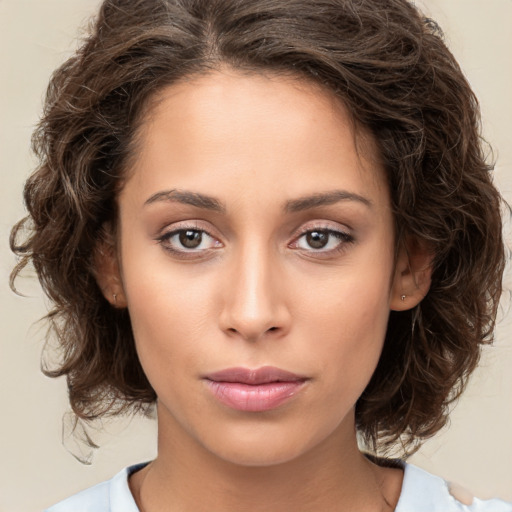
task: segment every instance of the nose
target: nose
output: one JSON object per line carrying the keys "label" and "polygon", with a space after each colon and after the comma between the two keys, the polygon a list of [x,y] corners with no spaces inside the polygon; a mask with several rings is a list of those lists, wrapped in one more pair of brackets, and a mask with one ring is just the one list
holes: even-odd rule
{"label": "nose", "polygon": [[272,257],[269,250],[261,249],[255,249],[253,244],[252,250],[249,248],[241,252],[230,265],[229,272],[224,276],[223,295],[223,306],[220,316],[220,326],[222,330],[232,336],[238,336],[248,341],[256,341],[269,336],[274,338],[282,336],[289,330],[291,317],[286,302],[286,288],[283,273],[277,266],[276,257]]}

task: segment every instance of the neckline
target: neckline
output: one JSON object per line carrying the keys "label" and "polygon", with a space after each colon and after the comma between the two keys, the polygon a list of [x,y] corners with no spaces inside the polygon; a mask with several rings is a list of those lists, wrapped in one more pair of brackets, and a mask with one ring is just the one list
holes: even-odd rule
{"label": "neckline", "polygon": [[[400,459],[376,459],[387,467],[401,468],[404,472],[402,484],[398,500],[394,512],[432,512],[442,506],[444,512],[456,512],[460,510],[455,499],[449,492],[448,485],[445,480],[426,471],[414,465]],[[111,493],[110,512],[140,512],[136,504],[135,499],[129,487],[129,477],[147,466],[151,461],[131,465],[125,468],[114,477],[111,482]]]}
{"label": "neckline", "polygon": [[[404,506],[410,507],[411,492],[403,492],[411,485],[407,485],[411,480],[415,482],[415,475],[410,476],[411,468],[422,471],[400,459],[387,459],[377,458],[370,455],[369,460],[384,467],[388,467],[402,469],[404,472],[402,484],[398,501],[396,506],[394,512],[402,512],[403,505]],[[129,485],[129,478],[135,473],[146,467],[152,461],[147,461],[124,468],[113,480],[111,484],[115,485],[115,480],[119,477],[119,483],[122,487],[122,491],[125,495],[134,511],[139,512],[136,502]],[[125,510],[118,510],[112,502],[111,504],[111,512],[128,512]],[[410,510],[404,508],[403,512],[410,512]],[[433,478],[438,478],[433,476],[426,473]],[[423,512],[419,510],[417,512]]]}

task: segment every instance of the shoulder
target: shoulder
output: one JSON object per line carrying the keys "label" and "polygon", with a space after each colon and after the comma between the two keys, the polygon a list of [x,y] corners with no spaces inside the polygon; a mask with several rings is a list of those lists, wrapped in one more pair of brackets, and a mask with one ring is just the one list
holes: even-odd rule
{"label": "shoulder", "polygon": [[129,488],[128,483],[128,478],[130,474],[142,468],[145,464],[141,464],[125,468],[116,475],[110,480],[103,482],[76,494],[50,507],[46,512],[139,512]]}
{"label": "shoulder", "polygon": [[449,484],[441,478],[433,475],[411,464],[405,464],[404,480],[400,497],[395,512],[512,512],[512,504],[498,499],[482,500],[473,497],[463,490]]}

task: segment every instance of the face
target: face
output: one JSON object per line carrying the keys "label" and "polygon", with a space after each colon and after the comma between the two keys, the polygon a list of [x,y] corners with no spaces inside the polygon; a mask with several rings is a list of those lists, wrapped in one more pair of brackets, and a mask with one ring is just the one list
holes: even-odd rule
{"label": "face", "polygon": [[343,106],[318,86],[279,76],[244,75],[226,69],[166,88],[142,125],[137,156],[119,199],[120,221],[119,257],[123,296],[129,310],[141,364],[158,397],[159,426],[180,445],[193,445],[221,459],[247,465],[267,465],[287,461],[348,435],[354,437],[354,405],[374,372],[382,348],[391,303],[398,292],[395,288],[393,219],[386,180],[368,143],[358,152],[353,126]]}

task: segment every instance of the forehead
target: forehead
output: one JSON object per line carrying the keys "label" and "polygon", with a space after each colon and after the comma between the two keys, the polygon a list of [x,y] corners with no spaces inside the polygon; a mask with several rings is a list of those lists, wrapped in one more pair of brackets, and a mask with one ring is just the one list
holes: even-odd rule
{"label": "forehead", "polygon": [[332,187],[332,180],[343,175],[357,189],[353,193],[362,193],[362,188],[387,189],[387,184],[372,137],[356,124],[341,100],[320,85],[296,77],[268,74],[248,74],[229,69],[190,78],[164,88],[152,101],[139,130],[137,151],[131,179],[138,181],[138,188],[156,191],[167,180],[184,181],[185,189],[192,183],[203,190],[215,187],[223,177],[243,184],[255,180],[266,184],[268,192],[284,184],[290,195],[300,195],[304,188],[313,187],[321,191]]}

